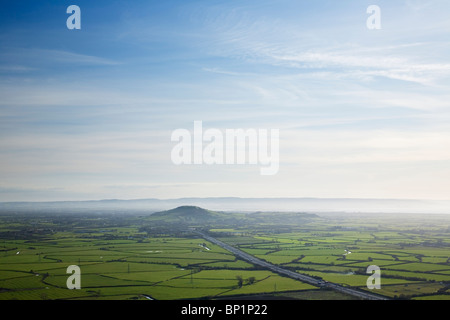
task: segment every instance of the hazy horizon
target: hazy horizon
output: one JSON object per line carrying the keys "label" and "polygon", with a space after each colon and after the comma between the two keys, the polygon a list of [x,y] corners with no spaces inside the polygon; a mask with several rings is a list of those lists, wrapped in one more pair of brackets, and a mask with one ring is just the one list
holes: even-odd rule
{"label": "hazy horizon", "polygon": [[450,201],[390,199],[364,199],[310,198],[247,198],[225,197],[213,197],[209,198],[137,199],[112,199],[77,201],[35,202],[0,202],[0,213],[23,212],[49,212],[68,213],[72,212],[95,213],[105,213],[109,212],[124,213],[130,213],[134,212],[147,213],[171,209],[183,206],[195,206],[211,210],[229,212],[300,212],[323,213],[353,213],[368,214],[372,213],[405,214],[450,214]]}
{"label": "hazy horizon", "polygon": [[5,203],[32,202],[30,203],[47,202],[49,203],[54,202],[90,202],[113,201],[135,201],[150,200],[165,201],[172,200],[195,199],[241,199],[246,200],[250,199],[263,200],[263,199],[272,200],[288,199],[297,200],[343,200],[362,200],[375,201],[379,200],[384,201],[428,201],[432,202],[437,201],[450,201],[450,200],[446,199],[433,199],[419,198],[415,199],[411,198],[368,198],[370,197],[362,198],[340,197],[331,197],[327,198],[323,197],[250,197],[228,196],[198,197],[195,196],[191,197],[176,197],[160,198],[156,197],[140,198],[89,198],[77,200],[73,200],[67,199],[53,200],[45,199],[37,201],[0,201],[0,203]]}

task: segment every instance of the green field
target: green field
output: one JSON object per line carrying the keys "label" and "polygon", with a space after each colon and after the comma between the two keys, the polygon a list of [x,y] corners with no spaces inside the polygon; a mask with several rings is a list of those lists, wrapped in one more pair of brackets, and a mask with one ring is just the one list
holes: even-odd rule
{"label": "green field", "polygon": [[[39,216],[0,215],[0,300],[91,299],[155,299],[162,300],[185,299],[217,299],[257,295],[281,296],[302,299],[346,298],[342,294],[334,293],[261,269],[241,260],[222,248],[198,237],[186,228],[165,228],[153,228],[151,220],[137,216],[121,217],[119,223],[116,216],[80,217],[79,221],[43,215]],[[365,271],[370,264],[381,268],[381,289],[375,292],[390,298],[450,300],[450,257],[449,220],[448,216],[415,217],[406,224],[398,219],[379,219],[369,216],[347,218],[330,214],[300,225],[292,224],[283,227],[261,225],[211,226],[210,234],[256,257],[298,272],[321,278],[326,281],[370,291],[365,285],[369,275]],[[81,271],[81,290],[69,290],[66,283],[69,276],[66,269],[71,265],[78,265]]]}
{"label": "green field", "polygon": [[434,295],[439,299],[450,298],[449,292],[450,282],[450,245],[449,218],[445,216],[437,216],[422,217],[415,215],[407,224],[399,218],[385,217],[379,220],[373,217],[361,216],[357,219],[335,218],[330,213],[325,220],[300,227],[298,232],[265,234],[255,233],[251,242],[248,229],[244,237],[223,237],[222,240],[234,244],[246,252],[272,263],[287,267],[298,272],[322,278],[327,281],[370,291],[366,286],[367,274],[367,266],[374,265],[381,267],[382,289],[375,292],[391,298],[431,299]]}
{"label": "green field", "polygon": [[[303,290],[310,289],[311,286],[265,271],[253,270],[254,266],[238,259],[225,250],[202,239],[166,237],[153,239],[117,241],[108,242],[92,239],[88,241],[66,234],[64,238],[59,235],[50,239],[41,239],[37,241],[4,241],[0,258],[0,299],[6,300],[13,299],[37,300],[44,299],[159,299],[165,300],[195,298],[210,298],[230,295]],[[67,290],[66,282],[69,276],[66,272],[69,265],[78,265],[81,270],[81,290]],[[237,276],[245,280],[242,286],[238,286]],[[254,283],[246,283],[248,278],[255,278]]]}

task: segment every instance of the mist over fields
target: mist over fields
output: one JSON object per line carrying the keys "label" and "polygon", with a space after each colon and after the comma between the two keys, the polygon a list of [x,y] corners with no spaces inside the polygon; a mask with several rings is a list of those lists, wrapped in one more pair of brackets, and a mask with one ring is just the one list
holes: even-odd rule
{"label": "mist over fields", "polygon": [[381,199],[344,199],[294,198],[246,198],[223,197],[219,198],[200,198],[158,199],[120,200],[115,199],[94,201],[69,201],[47,202],[0,202],[0,213],[5,212],[75,212],[94,211],[99,213],[106,212],[133,212],[138,211],[148,213],[171,209],[178,206],[187,205],[200,206],[211,210],[222,211],[250,212],[261,211],[307,212],[374,213],[416,213],[449,214],[450,201]]}

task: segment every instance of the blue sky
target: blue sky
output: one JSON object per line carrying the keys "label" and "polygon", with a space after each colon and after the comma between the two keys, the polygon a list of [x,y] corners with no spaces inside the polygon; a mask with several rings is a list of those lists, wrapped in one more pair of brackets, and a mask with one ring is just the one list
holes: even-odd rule
{"label": "blue sky", "polygon": [[[0,24],[0,201],[162,198],[221,196],[257,197],[325,197],[449,199],[450,189],[450,40],[450,3],[444,0],[434,1],[287,1],[36,1],[8,0],[1,3]],[[194,120],[202,120],[204,127],[280,129],[280,170],[276,176],[261,176],[256,166],[175,166],[171,160],[171,133],[178,128],[192,129]],[[66,8],[74,3],[81,8],[81,30],[68,30]],[[368,30],[366,8],[373,3],[381,8],[381,30]]]}

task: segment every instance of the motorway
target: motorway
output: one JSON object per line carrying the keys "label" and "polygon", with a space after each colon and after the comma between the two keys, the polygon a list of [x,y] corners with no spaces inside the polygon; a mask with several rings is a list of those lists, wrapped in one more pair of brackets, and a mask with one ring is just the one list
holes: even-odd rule
{"label": "motorway", "polygon": [[366,300],[388,300],[388,298],[346,287],[336,284],[317,279],[313,277],[291,271],[257,258],[236,248],[210,236],[209,236],[203,232],[196,230],[195,233],[196,233],[206,240],[219,246],[232,253],[236,256],[253,264],[267,269],[278,274],[286,276],[318,287],[327,288],[334,290]]}

